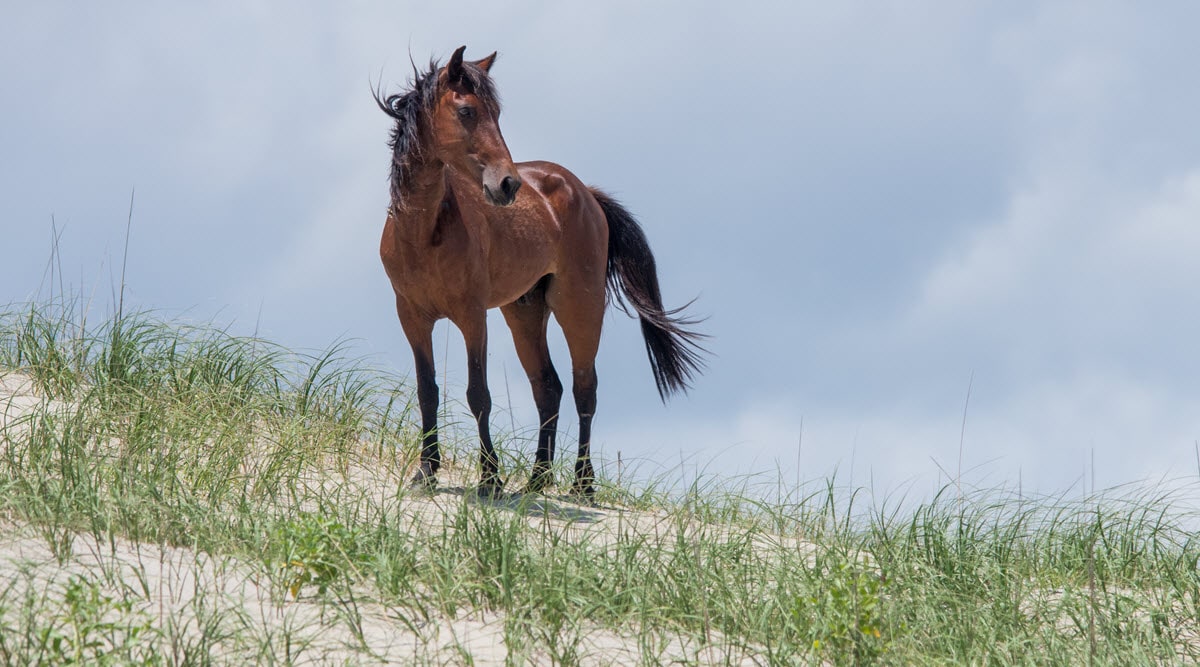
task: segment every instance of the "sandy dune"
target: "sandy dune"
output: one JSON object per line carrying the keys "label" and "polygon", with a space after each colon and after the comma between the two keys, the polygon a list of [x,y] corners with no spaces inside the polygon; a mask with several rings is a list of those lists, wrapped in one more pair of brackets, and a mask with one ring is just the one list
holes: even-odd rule
{"label": "sandy dune", "polygon": [[[564,635],[561,656],[549,654],[544,636],[534,651],[515,638],[536,636],[540,629],[501,613],[472,611],[449,617],[415,608],[382,605],[365,585],[348,604],[330,604],[306,589],[296,596],[271,584],[264,565],[167,545],[140,543],[107,535],[57,532],[0,517],[0,583],[0,628],[19,629],[18,613],[34,614],[42,626],[68,635],[79,624],[78,612],[69,612],[68,596],[88,592],[99,617],[94,623],[113,647],[147,632],[162,638],[158,650],[178,660],[200,652],[231,664],[289,659],[297,664],[553,664],[570,657],[586,665],[633,664],[764,664],[750,652],[729,655],[695,638],[663,635],[650,642],[634,633],[593,626],[584,618]],[[609,544],[625,531],[673,539],[676,532],[697,529],[665,514],[580,505],[565,498],[512,496],[489,504],[523,515],[532,527],[549,530],[565,539]],[[410,531],[444,529],[464,502],[475,502],[448,476],[449,485],[431,495],[410,494],[399,500]],[[28,379],[13,372],[0,378],[0,427],[19,438],[20,415],[35,409],[56,409],[37,395]],[[366,465],[341,470],[335,482],[352,493],[394,494],[399,473]],[[808,549],[802,541],[781,538],[762,547]],[[316,486],[333,482],[318,475],[305,481]],[[41,600],[23,612],[14,601]],[[723,529],[705,526],[708,537]]]}

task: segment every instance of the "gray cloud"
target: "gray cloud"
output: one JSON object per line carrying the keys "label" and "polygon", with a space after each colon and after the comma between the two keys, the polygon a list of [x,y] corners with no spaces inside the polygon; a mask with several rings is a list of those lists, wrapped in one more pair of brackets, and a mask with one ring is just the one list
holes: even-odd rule
{"label": "gray cloud", "polygon": [[[355,337],[389,367],[411,367],[375,251],[386,197],[386,118],[373,107],[367,88],[379,77],[395,90],[409,73],[409,52],[420,65],[466,42],[469,56],[501,51],[495,74],[506,105],[501,124],[515,159],[553,159],[617,194],[642,218],[659,259],[665,293],[674,304],[697,296],[718,356],[690,399],[659,407],[634,324],[614,315],[605,323],[597,440],[603,452],[676,461],[680,452],[712,458],[714,468],[743,472],[792,460],[802,415],[812,475],[854,464],[884,485],[938,472],[929,459],[955,457],[967,378],[975,376],[967,443],[970,460],[1054,489],[1070,484],[1091,448],[1112,483],[1182,468],[1200,431],[1196,415],[1200,184],[1200,100],[1187,69],[1200,55],[1189,31],[1198,10],[1184,3],[1146,8],[1062,2],[1029,7],[893,3],[864,8],[833,3],[698,6],[694,4],[479,5],[468,10],[413,3],[335,11],[314,5],[149,8],[118,3],[99,8],[31,6],[0,26],[0,98],[7,128],[0,141],[0,212],[10,261],[0,264],[0,301],[27,298],[39,285],[48,249],[50,215],[63,227],[68,281],[105,285],[121,240],[130,186],[138,187],[130,267],[133,296],[142,304],[205,318],[216,313],[295,345],[321,346],[338,336]],[[493,389],[507,373],[519,421],[536,420],[502,323],[493,318]],[[462,357],[451,335],[449,377],[462,379]]]}

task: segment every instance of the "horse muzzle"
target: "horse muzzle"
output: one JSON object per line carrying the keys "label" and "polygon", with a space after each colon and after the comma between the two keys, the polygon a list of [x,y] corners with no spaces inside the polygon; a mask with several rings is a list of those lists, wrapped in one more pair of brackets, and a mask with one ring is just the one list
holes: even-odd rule
{"label": "horse muzzle", "polygon": [[522,183],[518,178],[511,176],[505,176],[501,181],[496,189],[485,183],[483,187],[486,198],[490,204],[498,206],[507,206],[513,203]]}

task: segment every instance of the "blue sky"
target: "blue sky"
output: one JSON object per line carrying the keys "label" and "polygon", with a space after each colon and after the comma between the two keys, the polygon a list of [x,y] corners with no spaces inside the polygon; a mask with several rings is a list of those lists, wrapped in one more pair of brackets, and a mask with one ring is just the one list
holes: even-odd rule
{"label": "blue sky", "polygon": [[[130,189],[137,188],[128,273],[130,299],[142,306],[197,320],[216,318],[294,346],[323,347],[342,336],[385,366],[407,374],[412,367],[376,251],[387,195],[389,121],[369,98],[372,82],[402,88],[414,60],[444,59],[461,43],[472,58],[500,51],[493,73],[505,104],[501,125],[514,159],[554,160],[620,197],[641,219],[657,255],[666,299],[675,305],[696,297],[716,357],[690,397],[660,405],[634,322],[611,313],[599,357],[600,391],[595,441],[600,457],[719,474],[780,470],[799,474],[891,488],[934,489],[941,467],[957,471],[964,402],[971,386],[961,464],[979,484],[1014,482],[1052,492],[1094,473],[1098,485],[1197,475],[1195,444],[1200,435],[1200,136],[1200,89],[1194,85],[1200,7],[1187,3],[1042,2],[1038,3],[696,3],[228,3],[182,6],[117,3],[98,5],[35,3],[0,11],[0,217],[6,261],[0,262],[0,303],[27,300],[42,286],[53,218],[62,235],[64,279],[106,303],[123,242]],[[531,428],[537,417],[500,316],[493,312],[490,363],[495,400],[516,414],[496,416],[497,427]],[[438,329],[439,348],[448,340],[448,383],[460,393],[466,377],[457,333]]]}

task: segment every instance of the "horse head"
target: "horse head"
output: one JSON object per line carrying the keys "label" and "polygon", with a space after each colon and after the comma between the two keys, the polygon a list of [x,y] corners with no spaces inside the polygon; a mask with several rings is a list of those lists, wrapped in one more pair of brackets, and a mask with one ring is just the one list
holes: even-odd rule
{"label": "horse head", "polygon": [[506,206],[512,203],[522,184],[498,125],[500,110],[499,101],[489,76],[489,71],[496,58],[496,52],[475,62],[463,61],[464,45],[455,51],[450,60],[438,73],[436,105],[429,120],[435,154],[445,164],[479,181],[489,202],[494,205]]}

